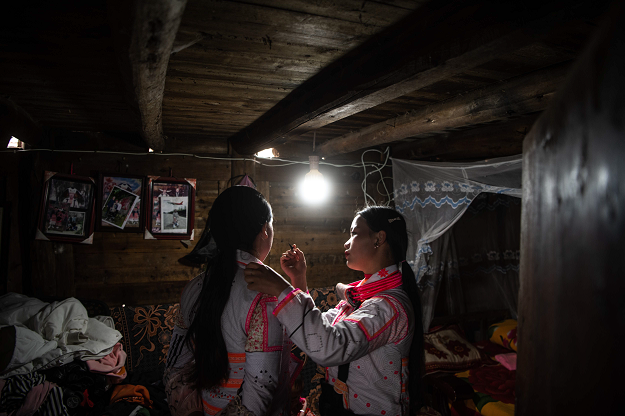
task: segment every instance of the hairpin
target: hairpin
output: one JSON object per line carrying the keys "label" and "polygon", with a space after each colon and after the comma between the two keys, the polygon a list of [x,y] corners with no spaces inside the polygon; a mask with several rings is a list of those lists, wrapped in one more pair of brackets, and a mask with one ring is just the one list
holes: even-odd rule
{"label": "hairpin", "polygon": [[397,218],[388,219],[388,222],[391,223],[397,220],[400,220],[400,217],[395,217]]}

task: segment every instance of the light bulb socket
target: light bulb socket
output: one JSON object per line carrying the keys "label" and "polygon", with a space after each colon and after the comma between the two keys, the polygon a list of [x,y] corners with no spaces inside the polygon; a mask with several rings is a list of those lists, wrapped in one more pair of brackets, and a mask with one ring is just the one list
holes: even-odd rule
{"label": "light bulb socket", "polygon": [[310,171],[311,170],[318,170],[319,168],[319,156],[309,156]]}

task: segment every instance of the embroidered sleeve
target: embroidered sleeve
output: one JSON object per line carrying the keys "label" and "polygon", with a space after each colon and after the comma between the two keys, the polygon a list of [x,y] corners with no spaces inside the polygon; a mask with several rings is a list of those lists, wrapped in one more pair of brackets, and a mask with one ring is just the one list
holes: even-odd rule
{"label": "embroidered sleeve", "polygon": [[399,314],[404,309],[397,306],[398,302],[389,297],[369,299],[355,312],[345,319],[332,326],[319,309],[315,308],[311,296],[297,290],[284,298],[285,302],[280,309],[274,312],[287,331],[287,334],[298,347],[308,354],[311,359],[323,366],[337,366],[360,358],[373,350],[391,342],[398,342],[408,334],[408,325],[401,325],[408,320],[400,319]]}
{"label": "embroidered sleeve", "polygon": [[295,290],[285,297],[280,309],[276,308],[275,315],[285,327],[287,334],[296,345],[318,364],[324,366],[334,366],[349,362],[365,355],[368,350],[368,342],[364,334],[357,324],[353,323],[345,325],[341,322],[333,327],[329,319],[325,319],[324,314],[315,307],[311,297],[299,290]]}
{"label": "embroidered sleeve", "polygon": [[361,307],[344,320],[358,325],[365,335],[369,343],[369,351],[372,351],[385,345],[391,343],[397,344],[407,336],[409,332],[409,322],[407,314],[402,304],[392,296],[382,295],[366,300]]}

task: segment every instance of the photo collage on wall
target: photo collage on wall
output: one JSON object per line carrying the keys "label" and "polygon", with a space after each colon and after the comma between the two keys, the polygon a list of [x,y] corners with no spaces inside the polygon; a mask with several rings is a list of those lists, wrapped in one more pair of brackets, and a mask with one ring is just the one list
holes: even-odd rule
{"label": "photo collage on wall", "polygon": [[98,231],[143,233],[145,239],[171,239],[192,240],[194,235],[194,206],[196,179],[179,179],[171,177],[148,177],[118,173],[114,174],[100,173],[97,183],[93,178],[45,171],[36,239],[40,240],[72,242],[86,244],[93,244],[94,228]]}
{"label": "photo collage on wall", "polygon": [[86,237],[89,226],[88,222],[91,205],[91,200],[93,193],[93,184],[74,181],[70,179],[52,178],[48,188],[48,196],[45,208],[45,215],[44,232],[50,234],[55,234],[73,237]]}
{"label": "photo collage on wall", "polygon": [[142,223],[141,218],[141,197],[143,190],[144,178],[125,175],[101,175],[100,179],[101,193],[99,200],[98,206],[100,210],[99,215],[100,221],[97,228],[102,231],[117,231],[122,230],[132,232],[140,232]]}
{"label": "photo collage on wall", "polygon": [[46,198],[43,202],[43,217],[40,226],[40,231],[52,237],[76,239],[80,240],[89,237],[91,226],[91,215],[94,184],[87,178],[78,177],[74,178],[70,176],[52,174],[46,184],[45,191]]}

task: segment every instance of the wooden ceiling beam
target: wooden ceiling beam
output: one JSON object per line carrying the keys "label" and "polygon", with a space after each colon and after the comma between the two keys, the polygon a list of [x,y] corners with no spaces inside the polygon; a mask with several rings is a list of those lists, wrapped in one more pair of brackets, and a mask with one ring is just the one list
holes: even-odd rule
{"label": "wooden ceiling beam", "polygon": [[523,140],[538,117],[538,113],[519,118],[460,131],[454,131],[415,140],[397,143],[392,146],[391,155],[401,159],[424,160],[439,160],[448,161],[492,158],[509,156],[521,153]]}
{"label": "wooden ceiling beam", "polygon": [[187,0],[109,0],[107,4],[109,19],[119,65],[126,88],[127,100],[140,120],[140,133],[146,144],[154,150],[162,150],[166,144],[162,126],[162,105],[167,69],[174,42],[186,4]]}
{"label": "wooden ceiling beam", "polygon": [[492,122],[544,110],[553,95],[557,90],[565,76],[570,63],[564,63],[498,84],[479,89],[446,101],[434,104],[406,114],[324,142],[317,151],[322,155],[329,156],[350,152],[425,134],[437,133],[483,123]]}
{"label": "wooden ceiling beam", "polygon": [[537,9],[518,2],[497,2],[486,0],[466,1],[454,0],[443,2],[430,2],[397,24],[377,35],[323,70],[300,86],[252,124],[231,137],[231,145],[241,153],[252,153],[273,144],[284,143],[289,139],[404,95],[485,63],[499,55],[517,50],[566,27],[600,14],[602,7],[585,0],[545,2]]}
{"label": "wooden ceiling beam", "polygon": [[0,147],[5,150],[12,136],[16,137],[21,141],[33,146],[41,144],[44,139],[44,132],[40,125],[36,122],[30,114],[10,99],[0,97]]}

